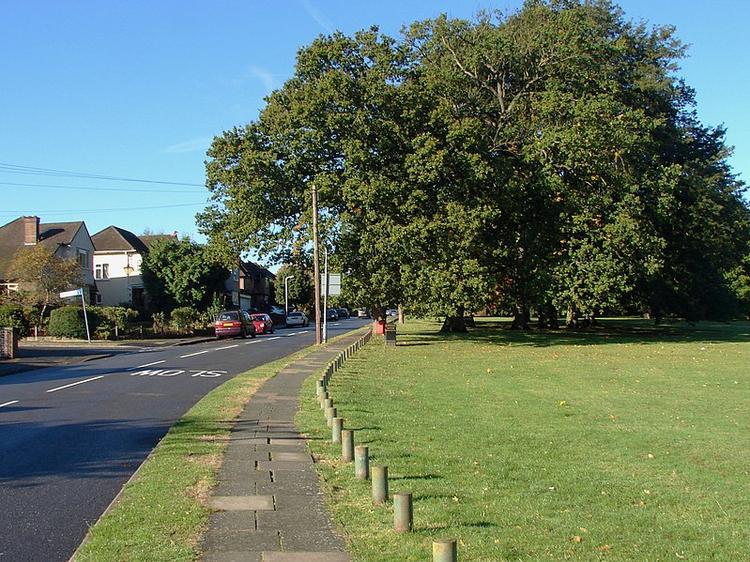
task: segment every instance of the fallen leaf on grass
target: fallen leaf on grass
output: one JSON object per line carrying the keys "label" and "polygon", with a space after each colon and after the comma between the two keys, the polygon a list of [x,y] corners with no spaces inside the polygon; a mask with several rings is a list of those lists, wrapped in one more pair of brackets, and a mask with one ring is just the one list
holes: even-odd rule
{"label": "fallen leaf on grass", "polygon": [[574,543],[581,543],[583,539],[582,538],[582,537],[578,535],[574,535],[572,539]]}
{"label": "fallen leaf on grass", "polygon": [[596,548],[596,550],[604,552],[612,549],[612,546],[608,544],[606,544]]}

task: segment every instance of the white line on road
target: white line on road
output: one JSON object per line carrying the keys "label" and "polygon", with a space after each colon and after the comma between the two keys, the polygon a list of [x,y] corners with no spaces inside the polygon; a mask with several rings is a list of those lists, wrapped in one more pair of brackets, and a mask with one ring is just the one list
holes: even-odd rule
{"label": "white line on road", "polygon": [[279,339],[283,336],[273,336],[275,337],[270,337],[265,339],[265,341],[276,340],[274,339]]}
{"label": "white line on road", "polygon": [[7,406],[9,406],[15,404],[19,402],[19,400],[15,400],[0,404],[0,408]]}
{"label": "white line on road", "polygon": [[181,356],[179,357],[182,358],[187,358],[195,356],[202,354],[208,353],[212,350],[205,350],[203,351],[202,351],[194,353]]}
{"label": "white line on road", "polygon": [[47,390],[46,392],[49,393],[54,392],[75,386],[96,380],[104,377],[104,375],[102,375],[86,379],[73,383],[59,387]]}
{"label": "white line on road", "polygon": [[146,364],[136,367],[134,368],[138,369],[147,367],[162,363],[163,363],[167,360],[159,360],[161,361],[157,361]]}
{"label": "white line on road", "polygon": [[239,346],[239,344],[236,344],[232,345],[216,348],[216,350],[221,350],[234,348]]}
{"label": "white line on road", "polygon": [[258,342],[262,340],[251,340],[253,341],[245,342],[244,345],[246,345],[260,343]]}

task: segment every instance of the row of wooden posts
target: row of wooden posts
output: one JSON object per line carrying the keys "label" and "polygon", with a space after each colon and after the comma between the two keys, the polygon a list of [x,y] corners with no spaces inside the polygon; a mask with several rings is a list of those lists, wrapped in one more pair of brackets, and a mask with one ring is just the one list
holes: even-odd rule
{"label": "row of wooden posts", "polygon": [[[355,478],[362,480],[372,479],[372,500],[375,505],[385,504],[389,500],[388,477],[388,466],[374,465],[370,471],[368,446],[354,446],[354,430],[344,429],[344,418],[339,416],[328,390],[328,385],[332,377],[343,365],[346,360],[368,343],[372,336],[371,330],[341,352],[327,367],[321,379],[316,382],[316,395],[324,412],[327,425],[332,431],[332,443],[341,445],[342,450],[341,459],[345,462],[354,462]],[[393,495],[394,520],[394,530],[399,533],[413,531],[413,501],[411,492],[400,492]],[[457,547],[455,538],[433,541],[433,562],[457,562]]]}

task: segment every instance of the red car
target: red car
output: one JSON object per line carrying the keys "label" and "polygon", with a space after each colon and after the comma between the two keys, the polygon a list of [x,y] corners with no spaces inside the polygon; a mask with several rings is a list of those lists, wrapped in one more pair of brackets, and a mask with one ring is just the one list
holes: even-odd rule
{"label": "red car", "polygon": [[255,324],[247,313],[239,310],[222,311],[217,317],[215,324],[215,335],[217,339],[224,337],[240,337],[244,338],[248,335],[254,338],[256,334]]}
{"label": "red car", "polygon": [[250,315],[255,328],[256,333],[269,333],[274,334],[273,322],[269,315],[264,313],[257,313]]}

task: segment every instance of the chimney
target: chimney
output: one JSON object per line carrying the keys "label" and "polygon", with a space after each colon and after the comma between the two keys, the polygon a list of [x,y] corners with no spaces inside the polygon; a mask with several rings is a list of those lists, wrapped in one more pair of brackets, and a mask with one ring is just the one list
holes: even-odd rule
{"label": "chimney", "polygon": [[23,217],[24,225],[24,245],[36,245],[39,238],[39,217],[35,216],[27,216]]}

